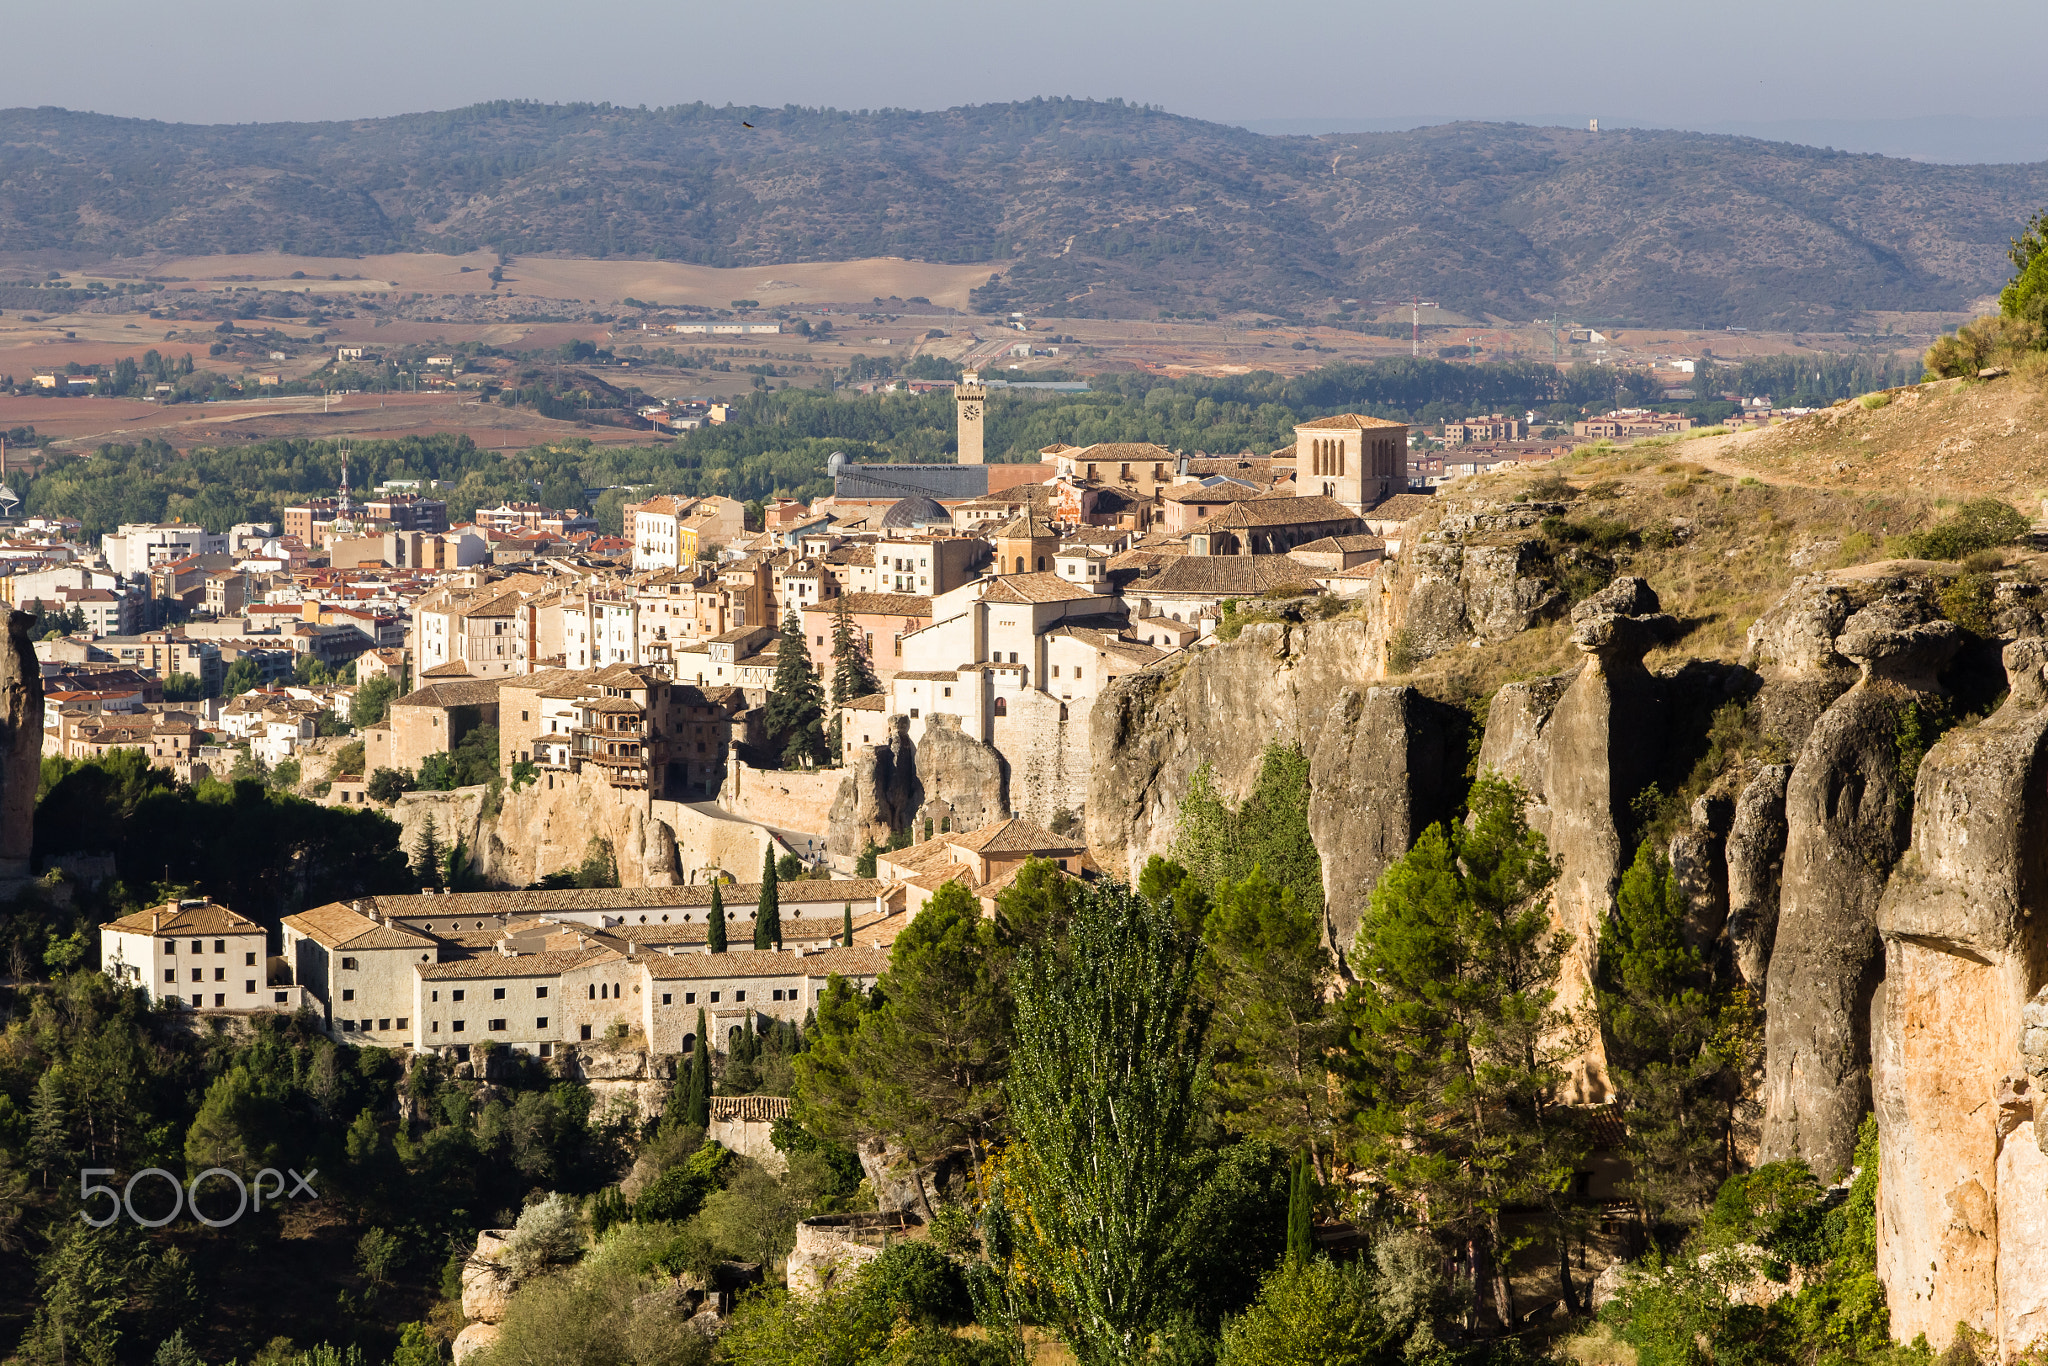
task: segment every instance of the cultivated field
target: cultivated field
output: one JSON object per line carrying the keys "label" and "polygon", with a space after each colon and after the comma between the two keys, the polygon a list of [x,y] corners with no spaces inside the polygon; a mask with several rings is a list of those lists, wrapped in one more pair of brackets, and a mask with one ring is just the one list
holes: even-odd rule
{"label": "cultivated field", "polygon": [[[874,297],[924,298],[941,307],[968,308],[968,291],[985,284],[1000,264],[947,265],[891,258],[726,269],[661,261],[518,257],[506,270],[500,293],[611,305],[630,297],[658,304],[724,308],[737,298],[756,299],[763,307],[822,302],[862,302]],[[406,254],[344,258],[301,257],[274,253],[177,258],[151,262],[146,273],[194,282],[227,282],[322,293],[354,293],[405,290],[439,294],[490,293],[488,274],[497,256],[481,251],[465,256]]]}
{"label": "cultivated field", "polygon": [[666,440],[656,433],[543,418],[529,411],[479,403],[473,394],[426,393],[422,394],[358,394],[335,398],[324,412],[320,396],[261,398],[199,404],[162,405],[123,399],[78,397],[68,399],[0,396],[0,430],[29,425],[70,449],[156,438],[181,448],[250,442],[274,438],[397,438],[448,433],[468,434],[479,447],[515,450],[577,438],[601,445],[644,444]]}

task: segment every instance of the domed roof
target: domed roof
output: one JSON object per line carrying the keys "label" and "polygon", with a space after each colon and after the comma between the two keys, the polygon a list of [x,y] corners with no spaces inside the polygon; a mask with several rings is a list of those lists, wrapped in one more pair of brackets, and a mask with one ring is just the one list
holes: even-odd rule
{"label": "domed roof", "polygon": [[911,528],[932,525],[950,524],[951,517],[944,507],[928,496],[912,495],[894,503],[884,514],[880,525],[885,529]]}

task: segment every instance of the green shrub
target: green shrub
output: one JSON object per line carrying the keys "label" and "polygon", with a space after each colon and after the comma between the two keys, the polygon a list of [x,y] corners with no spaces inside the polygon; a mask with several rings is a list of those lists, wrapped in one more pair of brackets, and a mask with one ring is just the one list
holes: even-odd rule
{"label": "green shrub", "polygon": [[632,1204],[632,1219],[638,1222],[668,1221],[681,1222],[695,1215],[712,1192],[722,1187],[734,1160],[730,1150],[715,1142],[707,1142],[680,1165],[665,1171],[644,1189]]}
{"label": "green shrub", "polygon": [[1863,395],[1860,401],[1864,409],[1875,410],[1888,405],[1893,400],[1890,392],[1879,392]]}
{"label": "green shrub", "polygon": [[1908,552],[1915,558],[1943,560],[1962,560],[1975,553],[2014,543],[2030,535],[2032,525],[2027,517],[2009,504],[1997,498],[1986,497],[1969,501],[1948,518],[1907,538]]}
{"label": "green shrub", "polygon": [[1556,516],[1545,518],[1539,528],[1545,537],[1556,544],[1591,548],[1609,552],[1634,544],[1638,538],[1635,530],[1623,521],[1596,513],[1580,519],[1572,519]]}
{"label": "green shrub", "polygon": [[966,1280],[959,1265],[927,1240],[894,1243],[861,1270],[859,1281],[860,1292],[878,1313],[890,1321],[900,1320],[958,1327],[971,1321],[973,1316]]}
{"label": "green shrub", "polygon": [[1400,675],[1412,672],[1418,663],[1418,656],[1415,649],[1413,636],[1405,627],[1392,632],[1387,642],[1386,666],[1389,674]]}
{"label": "green shrub", "polygon": [[1301,1263],[1285,1262],[1263,1282],[1257,1299],[1247,1312],[1229,1321],[1224,1328],[1218,1366],[1292,1366],[1296,1363],[1321,1363],[1325,1366],[1376,1366],[1379,1362],[1399,1359],[1398,1346],[1378,1311],[1371,1283],[1363,1267],[1339,1268],[1324,1257]]}
{"label": "green shrub", "polygon": [[[1995,604],[1994,583],[1985,572],[1967,572],[1955,577],[1940,589],[1936,596],[1942,614],[1957,625],[1981,637],[1991,636],[1996,629],[1993,611]],[[1966,563],[1975,562],[1986,552],[1979,552]]]}

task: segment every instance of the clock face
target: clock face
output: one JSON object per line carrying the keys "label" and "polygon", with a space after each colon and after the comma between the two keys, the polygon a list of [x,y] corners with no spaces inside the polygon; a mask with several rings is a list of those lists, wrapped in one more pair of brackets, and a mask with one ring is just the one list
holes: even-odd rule
{"label": "clock face", "polygon": [[961,414],[964,419],[974,419],[980,417],[980,409],[978,405],[970,403],[962,406]]}

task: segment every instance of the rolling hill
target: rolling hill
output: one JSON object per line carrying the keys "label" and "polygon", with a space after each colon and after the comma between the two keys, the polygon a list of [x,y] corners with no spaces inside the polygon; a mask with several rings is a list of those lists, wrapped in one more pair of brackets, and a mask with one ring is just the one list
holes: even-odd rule
{"label": "rolling hill", "polygon": [[108,256],[284,250],[312,255],[479,249],[753,265],[885,255],[1008,266],[977,301],[1065,317],[1256,311],[1314,316],[1420,293],[1464,314],[1520,319],[1551,314],[1671,326],[1840,327],[1861,310],[1957,311],[2003,282],[2005,242],[2048,197],[2048,166],[1939,166],[1725,136],[1634,130],[1603,133],[1465,122],[1400,133],[1275,138],[1114,101],[1043,100],[926,112],[493,103],[445,112],[338,123],[184,126],[43,108],[0,111],[0,242],[9,251]]}

